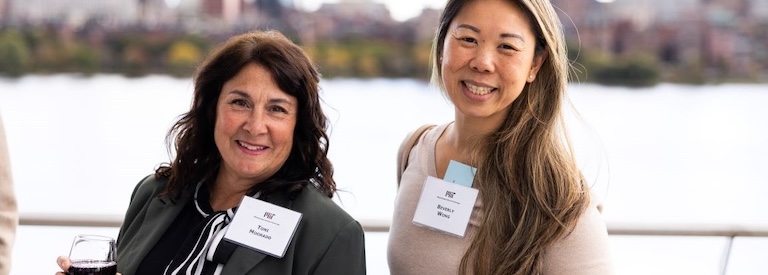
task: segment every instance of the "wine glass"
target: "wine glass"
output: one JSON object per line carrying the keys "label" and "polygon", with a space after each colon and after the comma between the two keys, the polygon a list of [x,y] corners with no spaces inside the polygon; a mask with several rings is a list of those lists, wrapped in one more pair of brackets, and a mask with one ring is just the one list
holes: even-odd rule
{"label": "wine glass", "polygon": [[66,272],[71,275],[115,275],[117,272],[117,265],[115,261],[115,240],[110,237],[95,235],[83,234],[75,236],[69,255],[71,266]]}

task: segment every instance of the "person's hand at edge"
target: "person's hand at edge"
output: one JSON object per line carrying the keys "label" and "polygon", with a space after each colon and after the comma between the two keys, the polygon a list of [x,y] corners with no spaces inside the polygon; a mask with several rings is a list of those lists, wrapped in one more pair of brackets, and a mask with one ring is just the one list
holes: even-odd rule
{"label": "person's hand at edge", "polygon": [[71,264],[71,263],[70,259],[66,256],[59,256],[56,261],[58,265],[63,271],[56,272],[56,275],[67,275],[66,271],[68,270]]}

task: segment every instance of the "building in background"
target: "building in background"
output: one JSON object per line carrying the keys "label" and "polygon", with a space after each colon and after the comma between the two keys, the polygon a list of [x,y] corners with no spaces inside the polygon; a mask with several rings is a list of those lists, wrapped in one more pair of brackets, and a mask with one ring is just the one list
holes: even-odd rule
{"label": "building in background", "polygon": [[[302,1],[280,0],[6,0],[0,0],[0,24],[7,26],[44,26],[60,29],[59,35],[70,36],[85,29],[90,31],[89,38],[95,45],[103,35],[92,35],[125,30],[144,30],[156,33],[188,33],[220,38],[256,28],[281,30],[301,43],[311,45],[319,42],[364,39],[419,44],[429,43],[434,33],[440,13],[440,9],[424,9],[419,16],[400,23],[393,19],[386,5],[374,0],[343,0],[333,3],[324,3],[316,10],[309,12],[302,10]],[[723,76],[748,79],[768,79],[768,0],[618,0],[611,2],[599,2],[595,0],[552,0],[563,22],[570,49],[583,53],[596,52],[603,58],[618,60],[629,57],[648,56],[663,66],[677,69],[682,72],[701,70],[704,76]]]}
{"label": "building in background", "polygon": [[651,54],[664,66],[681,67],[684,71],[698,68],[704,71],[703,76],[725,76],[748,79],[763,78],[768,74],[765,37],[768,32],[768,2],[761,0],[623,0],[605,3],[592,0],[552,0],[553,4],[558,7],[560,16],[572,47],[580,47],[587,50],[598,50],[617,58],[624,56],[635,56],[640,53]]}
{"label": "building in background", "polygon": [[0,0],[0,22],[3,22],[8,19],[8,18],[10,14],[10,0]]}
{"label": "building in background", "polygon": [[138,20],[138,5],[134,1],[116,0],[58,0],[54,1],[46,0],[1,0],[6,2],[10,5],[8,20],[4,21],[8,24],[33,24],[48,23],[61,25],[78,26],[85,24],[88,20],[94,20],[109,27],[116,28],[128,25],[135,24]]}

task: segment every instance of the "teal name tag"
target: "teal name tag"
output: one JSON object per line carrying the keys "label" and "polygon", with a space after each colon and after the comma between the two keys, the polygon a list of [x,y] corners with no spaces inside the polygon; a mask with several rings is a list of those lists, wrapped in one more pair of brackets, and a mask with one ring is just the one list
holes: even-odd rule
{"label": "teal name tag", "polygon": [[452,160],[450,160],[447,170],[444,177],[444,181],[455,183],[464,186],[468,187],[472,187],[474,177],[477,169],[463,163]]}

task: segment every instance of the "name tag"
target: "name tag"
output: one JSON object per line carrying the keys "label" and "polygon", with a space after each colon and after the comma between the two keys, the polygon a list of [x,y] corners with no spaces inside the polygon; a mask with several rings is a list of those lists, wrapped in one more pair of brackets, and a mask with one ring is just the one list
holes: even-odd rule
{"label": "name tag", "polygon": [[302,217],[301,213],[246,196],[240,204],[225,234],[224,238],[234,243],[254,249],[281,259],[286,251]]}
{"label": "name tag", "polygon": [[455,236],[463,238],[479,191],[476,189],[445,181],[428,175],[414,215],[413,223],[445,232]]}

